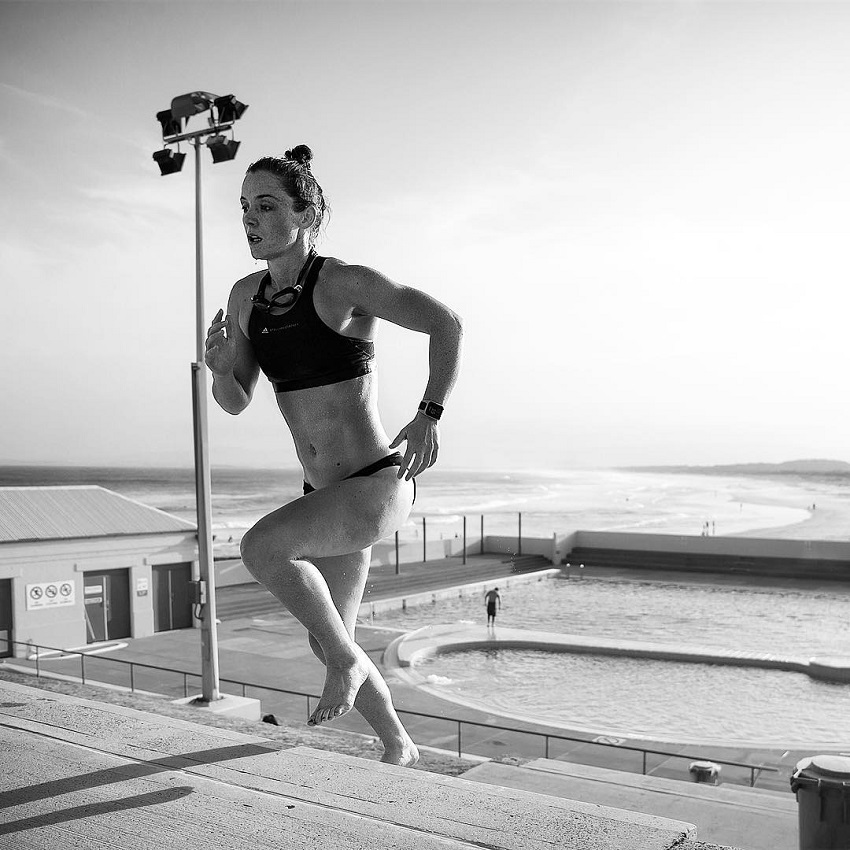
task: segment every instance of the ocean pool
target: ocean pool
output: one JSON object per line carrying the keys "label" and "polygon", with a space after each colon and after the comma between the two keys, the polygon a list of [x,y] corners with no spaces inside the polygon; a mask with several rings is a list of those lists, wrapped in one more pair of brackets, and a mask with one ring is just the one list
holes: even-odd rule
{"label": "ocean pool", "polygon": [[[850,741],[850,685],[817,681],[802,673],[762,669],[593,655],[506,649],[473,650],[443,654],[417,663],[415,671],[428,680],[427,688],[445,698],[507,716],[605,734],[665,741],[759,744],[774,747]],[[603,638],[628,639],[770,653],[807,659],[817,655],[850,655],[850,590],[838,585],[835,590],[650,581],[552,578],[502,588],[503,604],[496,621],[496,635],[500,626]],[[486,623],[483,592],[376,614],[374,624],[410,630],[424,626],[460,622]]]}
{"label": "ocean pool", "polygon": [[817,743],[835,746],[850,743],[850,686],[814,680],[806,674],[763,669],[526,650],[490,649],[446,653],[415,664],[416,672],[430,679],[432,691],[485,710],[570,728],[632,738],[725,745],[748,744],[782,748]]}
{"label": "ocean pool", "polygon": [[[502,604],[495,625],[579,635],[664,642],[680,642],[686,645],[768,652],[806,658],[815,655],[850,655],[850,589],[838,584],[828,590],[710,584],[672,583],[653,581],[550,578],[500,589]],[[376,613],[374,624],[410,630],[424,626],[458,622],[487,623],[482,593]]]}

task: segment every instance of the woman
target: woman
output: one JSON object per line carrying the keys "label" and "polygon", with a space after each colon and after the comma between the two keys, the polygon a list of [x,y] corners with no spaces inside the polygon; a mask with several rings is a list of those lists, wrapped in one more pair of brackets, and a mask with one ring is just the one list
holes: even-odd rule
{"label": "woman", "polygon": [[[462,332],[460,318],[445,306],[421,291],[398,285],[374,270],[316,256],[313,246],[327,209],[321,188],[311,173],[311,149],[301,144],[281,158],[266,157],[250,165],[242,186],[243,223],[253,258],[268,263],[268,272],[256,272],[233,285],[225,315],[219,310],[208,331],[205,360],[213,375],[213,396],[224,410],[237,415],[249,405],[261,369],[270,380],[304,471],[304,496],[268,514],[244,535],[241,546],[242,559],[250,573],[276,596],[308,630],[311,648],[327,669],[322,696],[307,723],[317,725],[339,717],[356,707],[375,730],[384,745],[383,762],[414,765],[419,753],[394,711],[388,687],[373,663],[354,641],[355,622],[364,591],[373,544],[397,530],[409,515],[415,496],[414,477],[435,463],[439,444],[438,418],[458,375]],[[379,419],[372,342],[379,318],[428,335],[430,374],[419,411],[391,442]],[[405,441],[405,454],[390,451]]]}

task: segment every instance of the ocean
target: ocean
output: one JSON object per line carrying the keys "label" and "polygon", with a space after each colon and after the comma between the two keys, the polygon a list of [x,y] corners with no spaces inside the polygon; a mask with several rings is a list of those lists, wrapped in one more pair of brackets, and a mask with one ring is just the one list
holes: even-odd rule
{"label": "ocean", "polygon": [[[607,530],[699,535],[703,534],[835,540],[850,540],[850,476],[805,475],[727,475],[611,469],[496,471],[434,468],[417,477],[418,493],[414,512],[399,537],[415,540],[425,516],[430,540],[461,535],[465,516],[470,539],[479,535],[483,519],[484,534],[516,534],[521,524],[523,537],[548,537],[577,530]],[[145,504],[189,520],[195,519],[194,471],[190,468],[141,468],[53,466],[0,466],[0,486],[99,485]],[[213,534],[219,555],[236,546],[244,531],[265,514],[301,495],[301,471],[221,467],[212,469]]]}

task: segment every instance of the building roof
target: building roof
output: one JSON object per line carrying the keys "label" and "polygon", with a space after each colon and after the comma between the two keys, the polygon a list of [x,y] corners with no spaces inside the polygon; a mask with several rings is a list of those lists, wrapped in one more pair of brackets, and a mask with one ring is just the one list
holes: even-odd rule
{"label": "building roof", "polygon": [[195,525],[177,517],[135,501],[100,486],[83,485],[79,486],[0,487],[0,543],[158,534],[194,532]]}

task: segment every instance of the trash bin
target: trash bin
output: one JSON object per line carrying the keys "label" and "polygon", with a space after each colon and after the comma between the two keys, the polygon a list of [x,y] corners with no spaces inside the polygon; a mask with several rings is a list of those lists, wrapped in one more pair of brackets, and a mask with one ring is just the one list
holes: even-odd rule
{"label": "trash bin", "polygon": [[798,804],[800,850],[850,850],[850,758],[836,755],[818,755],[800,760],[791,778],[791,789],[795,793]]}
{"label": "trash bin", "polygon": [[707,783],[717,785],[721,768],[718,764],[708,761],[694,761],[689,766],[689,772],[693,781],[699,783]]}

